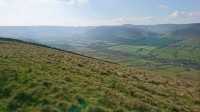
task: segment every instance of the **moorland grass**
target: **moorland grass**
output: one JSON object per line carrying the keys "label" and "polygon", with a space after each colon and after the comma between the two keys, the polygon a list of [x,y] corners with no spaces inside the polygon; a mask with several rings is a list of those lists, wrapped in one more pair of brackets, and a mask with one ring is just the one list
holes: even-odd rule
{"label": "moorland grass", "polygon": [[187,78],[167,77],[142,70],[131,68],[121,65],[107,62],[71,53],[49,48],[42,46],[32,45],[28,43],[25,43],[1,40],[0,47],[0,112],[197,112],[200,110],[199,81]]}

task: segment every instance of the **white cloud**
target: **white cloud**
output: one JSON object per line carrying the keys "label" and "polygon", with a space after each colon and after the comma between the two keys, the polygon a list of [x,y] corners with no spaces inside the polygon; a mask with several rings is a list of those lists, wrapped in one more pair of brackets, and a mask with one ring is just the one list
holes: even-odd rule
{"label": "white cloud", "polygon": [[88,3],[90,1],[86,0],[0,0],[0,25],[72,25],[76,24],[78,20],[74,19],[79,16],[75,10],[77,10]]}
{"label": "white cloud", "polygon": [[87,4],[89,1],[90,0],[56,0],[59,1],[67,3],[65,4],[74,5],[78,5],[78,6]]}
{"label": "white cloud", "polygon": [[80,4],[86,4],[90,1],[88,0],[77,0],[77,3]]}
{"label": "white cloud", "polygon": [[169,6],[168,6],[164,4],[160,4],[159,7],[159,8],[164,9],[169,9]]}
{"label": "white cloud", "polygon": [[51,4],[56,4],[61,3],[65,5],[67,4],[68,5],[86,4],[90,1],[88,0],[0,0],[0,4],[6,4],[6,3],[11,5],[12,4],[18,4],[16,3],[20,4],[21,2],[21,5],[26,4],[48,4],[46,5]]}
{"label": "white cloud", "polygon": [[75,0],[60,0],[60,2],[63,2],[68,5],[74,5],[75,4]]}
{"label": "white cloud", "polygon": [[172,12],[169,16],[169,17],[176,18],[200,18],[200,12],[191,12],[179,11],[176,11]]}
{"label": "white cloud", "polygon": [[150,16],[136,16],[134,17],[126,17],[116,18],[111,20],[111,23],[118,24],[145,24],[149,22],[154,18]]}
{"label": "white cloud", "polygon": [[176,10],[178,11],[174,11],[172,12],[167,16],[160,19],[164,21],[162,22],[169,23],[181,23],[179,24],[186,23],[199,23],[200,21],[200,12],[196,11],[198,12],[192,12],[180,11]]}

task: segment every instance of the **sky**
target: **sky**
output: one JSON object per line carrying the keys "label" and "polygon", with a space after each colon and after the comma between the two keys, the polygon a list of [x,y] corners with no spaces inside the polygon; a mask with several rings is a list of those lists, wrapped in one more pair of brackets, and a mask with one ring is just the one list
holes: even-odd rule
{"label": "sky", "polygon": [[164,24],[179,24],[196,23],[200,23],[200,0],[0,0],[0,26],[25,26],[38,25],[75,26],[88,26],[111,25],[115,25],[128,24],[141,25]]}

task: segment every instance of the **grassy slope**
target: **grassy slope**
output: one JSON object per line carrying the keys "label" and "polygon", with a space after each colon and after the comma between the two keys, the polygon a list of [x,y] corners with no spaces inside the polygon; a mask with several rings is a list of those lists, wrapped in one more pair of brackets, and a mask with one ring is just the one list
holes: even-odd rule
{"label": "grassy slope", "polygon": [[0,40],[0,112],[11,112],[15,111],[24,112],[96,112],[124,112],[171,112],[198,112],[200,109],[200,96],[199,81],[197,78],[196,80],[188,78],[168,77],[154,75],[145,71],[129,68],[119,65],[95,59],[53,49],[19,42]]}

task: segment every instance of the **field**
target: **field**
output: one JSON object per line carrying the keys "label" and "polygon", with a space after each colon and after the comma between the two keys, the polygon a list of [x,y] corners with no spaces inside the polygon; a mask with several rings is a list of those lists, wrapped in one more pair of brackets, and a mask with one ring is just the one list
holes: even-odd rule
{"label": "field", "polygon": [[21,42],[13,40],[0,40],[0,112],[198,112],[200,109],[200,99],[199,94],[200,94],[198,77],[194,76],[180,77],[175,75],[171,76],[159,75],[156,73],[146,70],[131,68],[118,64],[77,54],[71,52],[67,52],[39,45],[35,45],[28,43]]}
{"label": "field", "polygon": [[150,52],[156,48],[157,47],[147,46],[141,46],[127,45],[121,45],[117,46],[113,46],[109,48],[108,49],[121,52],[130,54],[135,55],[140,55],[144,56],[149,54]]}

